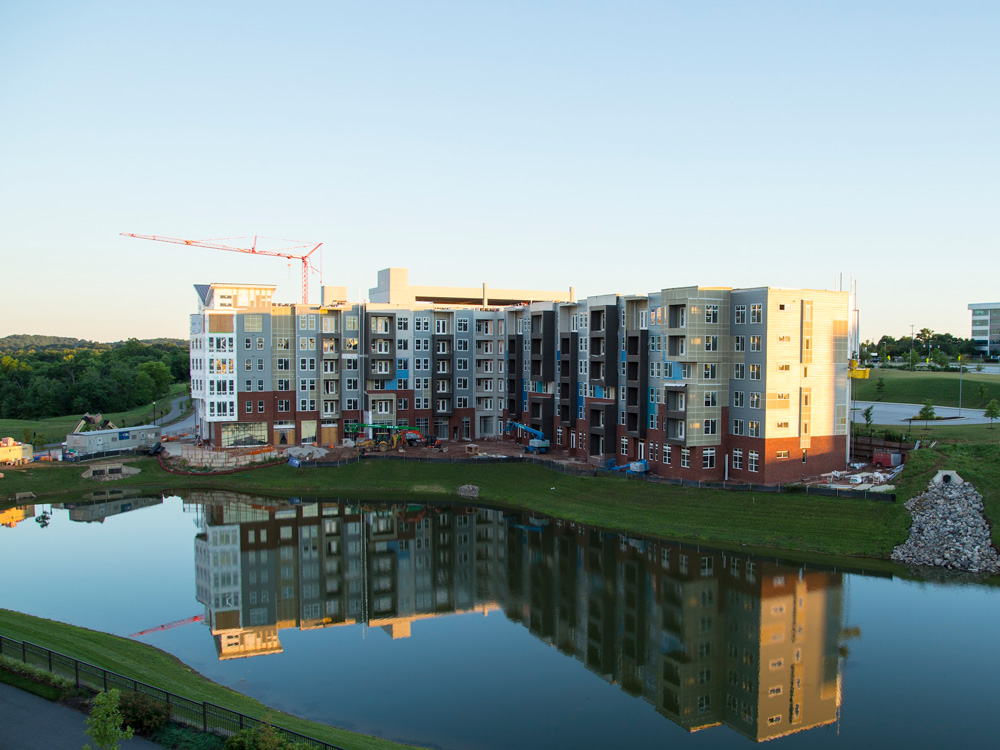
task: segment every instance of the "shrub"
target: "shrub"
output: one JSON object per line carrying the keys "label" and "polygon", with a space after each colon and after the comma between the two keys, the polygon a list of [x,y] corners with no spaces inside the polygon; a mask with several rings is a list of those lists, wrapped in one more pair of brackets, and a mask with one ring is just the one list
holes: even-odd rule
{"label": "shrub", "polygon": [[161,746],[170,750],[223,750],[226,741],[220,736],[210,733],[206,733],[192,728],[174,724],[169,724],[155,733],[151,739]]}
{"label": "shrub", "polygon": [[120,700],[120,709],[122,713],[125,725],[132,727],[139,735],[148,736],[161,729],[167,724],[170,718],[170,711],[164,703],[150,696],[139,693],[125,693]]}
{"label": "shrub", "polygon": [[256,729],[245,729],[229,737],[225,743],[225,750],[312,750],[312,745],[292,742],[280,736],[273,726],[265,722]]}
{"label": "shrub", "polygon": [[67,678],[51,673],[44,669],[4,656],[0,656],[0,669],[13,674],[19,675],[33,681],[52,686],[64,692],[68,692],[74,689],[74,682]]}

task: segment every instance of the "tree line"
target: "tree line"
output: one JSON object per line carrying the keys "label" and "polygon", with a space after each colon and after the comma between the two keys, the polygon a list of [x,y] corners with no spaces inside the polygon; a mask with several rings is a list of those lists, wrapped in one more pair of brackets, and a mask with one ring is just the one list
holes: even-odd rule
{"label": "tree line", "polygon": [[126,411],[164,397],[174,382],[187,382],[189,378],[189,358],[187,342],[179,340],[160,340],[146,343],[135,339],[110,344],[55,337],[10,336],[0,340],[0,419],[35,419],[89,413]]}
{"label": "tree line", "polygon": [[923,327],[911,337],[896,338],[886,335],[882,336],[877,342],[867,341],[861,345],[861,357],[864,362],[876,357],[884,361],[898,358],[908,361],[912,353],[917,362],[922,362],[929,358],[933,362],[945,367],[949,361],[954,361],[961,355],[964,362],[973,355],[979,355],[978,346],[975,340],[959,338],[949,333],[939,333]]}

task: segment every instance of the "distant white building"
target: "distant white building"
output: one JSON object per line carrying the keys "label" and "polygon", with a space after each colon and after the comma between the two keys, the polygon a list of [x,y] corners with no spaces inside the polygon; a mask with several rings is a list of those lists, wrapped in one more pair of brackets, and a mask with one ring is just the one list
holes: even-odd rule
{"label": "distant white building", "polygon": [[996,356],[1000,351],[1000,302],[995,303],[977,303],[969,304],[968,309],[972,312],[971,337],[976,343],[980,351],[987,356]]}

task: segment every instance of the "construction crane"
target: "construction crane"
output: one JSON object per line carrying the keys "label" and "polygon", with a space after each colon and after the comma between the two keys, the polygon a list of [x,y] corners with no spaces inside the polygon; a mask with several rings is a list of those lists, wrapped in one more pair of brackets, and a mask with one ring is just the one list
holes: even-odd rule
{"label": "construction crane", "polygon": [[195,616],[157,626],[131,634],[129,637],[134,638],[155,632],[159,632],[196,622],[200,622],[204,620],[204,615],[197,615]]}
{"label": "construction crane", "polygon": [[[298,244],[277,250],[265,250],[257,248],[258,236],[253,236],[251,247],[236,247],[222,244],[217,240],[190,240],[152,235],[144,235],[132,233],[119,233],[123,236],[200,247],[259,255],[263,255],[301,261],[302,267],[302,304],[308,304],[308,291],[309,271],[317,271],[309,259],[312,254],[321,247],[323,243],[319,243],[314,246],[310,244]],[[249,240],[249,237],[220,238],[227,241],[234,240]],[[289,251],[308,249],[307,253],[300,255]],[[298,242],[291,240],[280,240],[284,242]]]}

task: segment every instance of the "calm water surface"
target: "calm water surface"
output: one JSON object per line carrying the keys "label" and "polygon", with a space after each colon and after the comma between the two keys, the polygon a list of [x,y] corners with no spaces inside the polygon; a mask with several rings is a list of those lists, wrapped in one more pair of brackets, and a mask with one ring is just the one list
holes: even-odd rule
{"label": "calm water surface", "polygon": [[578,747],[729,747],[771,739],[783,747],[971,747],[996,743],[991,717],[1000,658],[1000,592],[989,586],[920,583],[610,533],[551,518],[472,507],[362,506],[339,500],[293,503],[217,491],[167,498],[126,497],[71,507],[53,506],[46,528],[36,521],[47,505],[5,512],[0,533],[0,563],[5,571],[0,606],[127,636],[167,625],[135,637],[169,651],[213,679],[291,713],[391,739],[443,748]]}

